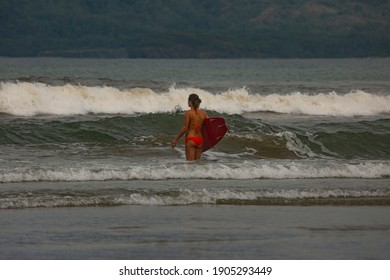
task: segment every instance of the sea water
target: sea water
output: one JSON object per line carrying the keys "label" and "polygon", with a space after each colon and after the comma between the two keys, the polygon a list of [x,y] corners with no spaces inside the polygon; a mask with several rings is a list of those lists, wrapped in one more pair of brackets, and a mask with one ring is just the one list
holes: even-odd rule
{"label": "sea water", "polygon": [[[130,212],[140,207],[152,215],[162,211],[161,207],[181,207],[161,218],[169,224],[170,219],[184,220],[183,213],[207,211],[216,214],[222,206],[227,216],[236,211],[252,211],[253,218],[276,207],[302,212],[295,207],[309,206],[314,215],[321,214],[325,206],[343,215],[351,211],[340,207],[357,210],[351,218],[359,220],[362,204],[381,213],[374,225],[350,225],[346,221],[329,228],[351,227],[366,234],[363,243],[379,234],[389,234],[388,214],[390,198],[390,59],[310,59],[172,60],[114,59],[0,58],[0,216],[7,217],[1,224],[1,241],[13,244],[14,233],[8,220],[27,212],[29,219],[39,219],[38,215],[53,215],[55,208],[62,215],[78,215],[86,209],[72,210],[68,207],[99,207],[98,213],[110,215],[119,205]],[[185,162],[183,144],[172,150],[170,142],[181,128],[190,93],[197,93],[202,100],[201,106],[211,116],[225,117],[230,131],[215,148],[205,153],[199,162]],[[5,258],[34,258],[39,245],[25,247],[17,242],[0,254]],[[365,252],[376,252],[377,246],[386,248],[381,254],[357,254],[362,247],[347,252],[345,258],[383,258],[390,255],[389,239]],[[284,254],[276,253],[268,255],[244,254],[245,247],[237,257],[305,258],[292,250]],[[170,251],[159,250],[157,256],[174,258],[175,247],[171,243]],[[308,258],[338,258],[336,254],[319,252],[316,256],[308,254]],[[18,225],[19,234],[29,236],[31,227]],[[211,229],[195,239],[200,242],[214,234]],[[61,253],[48,251],[41,257],[61,258]],[[136,254],[122,254],[111,254],[108,258],[125,257],[138,258]],[[203,254],[197,252],[185,256],[191,258],[208,258]],[[74,244],[65,234],[59,242]],[[217,251],[212,258],[225,258],[225,253]],[[94,253],[75,255],[82,258],[94,258]],[[234,230],[234,222],[221,214],[230,224],[228,231]],[[312,228],[322,228],[312,216]],[[236,224],[254,223],[246,217]],[[106,218],[95,222],[106,228]],[[164,233],[163,229],[156,226],[154,234]],[[244,229],[238,239],[247,238]],[[62,257],[71,259],[70,251]],[[99,233],[89,228],[92,236]],[[310,223],[301,226],[310,229]],[[256,237],[252,245],[259,244]],[[281,234],[289,229],[282,227]],[[171,242],[175,235],[166,238]],[[138,257],[151,258],[150,254]]]}

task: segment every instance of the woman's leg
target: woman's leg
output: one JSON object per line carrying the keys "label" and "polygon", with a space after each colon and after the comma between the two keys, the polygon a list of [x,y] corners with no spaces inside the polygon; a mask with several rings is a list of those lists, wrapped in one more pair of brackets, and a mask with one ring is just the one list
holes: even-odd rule
{"label": "woman's leg", "polygon": [[194,160],[198,160],[201,158],[202,150],[202,141],[199,143],[189,139],[186,139],[185,150],[186,148],[186,159],[189,160],[193,161]]}
{"label": "woman's leg", "polygon": [[202,151],[202,147],[197,147],[195,153],[195,160],[199,160],[201,157]]}
{"label": "woman's leg", "polygon": [[185,146],[186,156],[186,158],[187,160],[192,161],[196,160],[196,155],[197,149],[195,143],[194,143],[190,140],[188,141],[187,142]]}

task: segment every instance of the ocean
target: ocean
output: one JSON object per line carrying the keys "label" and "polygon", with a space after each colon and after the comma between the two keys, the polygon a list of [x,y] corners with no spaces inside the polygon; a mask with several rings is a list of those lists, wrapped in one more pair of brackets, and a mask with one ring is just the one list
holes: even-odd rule
{"label": "ocean", "polygon": [[[2,58],[0,64],[0,259],[390,259],[390,58],[347,59],[72,59],[49,58]],[[224,117],[230,130],[217,146],[203,154],[199,162],[185,162],[183,138],[177,148],[171,148],[171,141],[181,128],[190,93],[197,93],[202,100],[201,106],[209,115]]]}

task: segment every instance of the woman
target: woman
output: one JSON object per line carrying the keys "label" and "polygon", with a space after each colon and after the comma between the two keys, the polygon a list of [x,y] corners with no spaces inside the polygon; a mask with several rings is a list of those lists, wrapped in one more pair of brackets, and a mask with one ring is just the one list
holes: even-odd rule
{"label": "woman", "polygon": [[190,110],[186,111],[184,117],[184,123],[182,128],[177,136],[173,139],[172,143],[172,147],[175,147],[179,139],[186,133],[185,143],[186,159],[191,161],[200,159],[202,151],[203,143],[203,138],[201,130],[204,120],[208,118],[207,113],[199,108],[201,100],[197,94],[191,94],[188,99],[188,105],[190,108]]}

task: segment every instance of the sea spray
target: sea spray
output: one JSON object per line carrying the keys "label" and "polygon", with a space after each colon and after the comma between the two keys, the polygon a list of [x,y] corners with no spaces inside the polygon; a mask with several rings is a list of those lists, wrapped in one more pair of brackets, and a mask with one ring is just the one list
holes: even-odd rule
{"label": "sea spray", "polygon": [[186,102],[188,95],[194,92],[201,96],[203,101],[202,105],[205,109],[227,114],[241,114],[249,112],[272,112],[288,114],[322,115],[333,116],[369,116],[390,113],[390,96],[369,93],[362,91],[352,91],[346,94],[328,93],[308,94],[297,92],[286,94],[277,93],[265,95],[251,92],[246,88],[233,89],[218,93],[213,93],[197,88],[190,87],[184,88],[172,86],[167,91],[158,93],[149,88],[142,88],[120,89],[112,87],[64,85],[60,86],[53,86],[40,83],[19,82],[21,83],[1,82],[0,87],[0,113],[19,116],[54,115],[116,114],[155,113],[164,113],[187,109]]}

